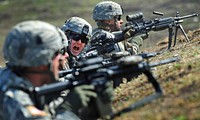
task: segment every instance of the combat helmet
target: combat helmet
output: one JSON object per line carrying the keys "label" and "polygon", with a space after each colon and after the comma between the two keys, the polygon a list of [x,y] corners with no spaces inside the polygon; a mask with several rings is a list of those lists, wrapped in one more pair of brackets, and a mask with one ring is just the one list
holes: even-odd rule
{"label": "combat helmet", "polygon": [[119,15],[123,15],[123,10],[121,6],[117,3],[110,1],[103,1],[99,3],[94,7],[93,12],[93,19],[96,20],[109,20],[114,18],[114,16]]}
{"label": "combat helmet", "polygon": [[85,20],[79,17],[73,17],[69,18],[69,19],[65,21],[65,23],[61,28],[61,30],[65,32],[65,33],[69,31],[71,31],[77,33],[86,38],[89,40],[90,40],[92,32],[92,28],[90,24]]}
{"label": "combat helmet", "polygon": [[13,67],[17,66],[18,67],[29,67],[34,66],[47,65],[51,63],[52,59],[56,52],[60,50],[63,46],[63,44],[66,39],[65,35],[63,35],[62,31],[58,28],[48,23],[36,20],[29,20],[31,21],[26,21],[19,23],[13,27],[6,37],[5,43],[3,49],[4,58],[8,61],[8,66]]}

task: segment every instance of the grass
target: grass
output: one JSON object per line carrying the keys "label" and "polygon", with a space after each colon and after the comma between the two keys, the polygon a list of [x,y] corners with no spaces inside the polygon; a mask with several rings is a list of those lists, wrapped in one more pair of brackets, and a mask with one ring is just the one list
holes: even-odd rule
{"label": "grass", "polygon": [[[173,48],[168,52],[150,59],[150,61],[156,61],[179,55],[181,58],[180,62],[159,66],[153,72],[163,89],[163,96],[144,106],[131,112],[124,114],[115,120],[133,120],[131,119],[140,120],[195,120],[200,119],[200,76],[199,78],[200,70],[200,29],[199,16],[194,19],[189,19],[184,21],[183,26],[188,34],[188,38],[192,40],[189,44],[185,44],[183,35],[178,37],[179,42],[176,47]],[[23,20],[34,19],[44,20],[57,26],[61,26],[67,18],[74,16],[78,16],[83,18],[90,22],[93,27],[95,27],[95,23],[92,19],[92,13],[93,7],[102,0],[84,0],[79,2],[71,0],[60,0],[55,2],[55,0],[33,0],[20,0],[16,1],[4,0],[0,0],[0,20],[1,18],[0,27],[0,47],[2,50],[3,43],[6,35],[12,26]],[[123,20],[125,20],[125,15],[135,13],[138,11],[144,12],[145,19],[152,19],[160,16],[153,15],[152,11],[156,10],[165,13],[165,17],[170,16],[175,16],[176,11],[179,11],[181,16],[184,15],[199,12],[199,1],[197,0],[156,0],[115,0],[123,6],[125,13]],[[116,98],[113,104],[113,109],[117,111],[154,92],[148,83],[144,75],[142,75],[130,82],[123,84],[115,90]],[[142,51],[149,52],[159,51],[162,49],[166,49],[167,31],[160,32],[150,32],[149,38],[144,41]],[[0,64],[4,66],[3,54],[0,51]],[[161,41],[158,47],[158,41]]]}
{"label": "grass", "polygon": [[[184,43],[180,43],[170,51],[161,55],[151,58],[151,61],[156,61],[179,55],[182,59],[178,62],[169,64],[157,67],[153,72],[163,89],[163,97],[157,99],[141,108],[134,110],[131,112],[124,114],[115,120],[127,120],[131,119],[142,120],[146,119],[151,120],[189,120],[200,119],[200,114],[199,116],[200,108],[200,75],[199,77],[200,71],[200,61],[199,63],[200,55],[200,29],[197,30],[193,31],[188,34],[190,38],[193,38],[189,44]],[[147,84],[145,76],[142,75],[128,83],[121,84],[120,87],[115,90],[116,98],[113,104],[115,111],[119,110],[129,105],[139,99],[144,97],[148,94],[152,93],[151,87]],[[152,50],[159,51],[160,47],[156,47]],[[179,41],[182,39],[179,37]]]}
{"label": "grass", "polygon": [[[61,27],[66,19],[72,16],[78,16],[83,18],[89,22],[95,29],[96,26],[94,20],[92,20],[92,11],[95,5],[102,0],[84,0],[79,2],[72,0],[60,0],[55,2],[54,0],[48,0],[48,2],[45,0],[20,0],[16,1],[4,0],[0,0],[0,20],[1,18],[0,27],[0,47],[1,49],[6,35],[11,28],[13,26],[19,22],[26,20],[35,19],[43,20],[59,27]],[[173,1],[175,0],[147,0],[149,1],[141,0],[115,0],[115,2],[121,4],[126,14],[122,17],[125,23],[125,16],[129,14],[134,14],[139,11],[144,13],[145,19],[152,19],[160,17],[152,14],[153,11],[159,11],[165,13],[165,17],[171,16],[175,16],[176,11],[179,11],[181,16],[183,15],[200,12],[195,8],[199,8],[198,1],[185,0],[183,1],[179,0]],[[155,43],[161,39],[167,37],[167,30],[163,31],[155,32],[150,32],[149,38],[144,42],[143,48],[155,46]],[[183,25],[186,31],[197,29],[200,27],[199,16],[194,19],[188,19],[184,21]],[[4,66],[4,62],[2,52],[0,52],[0,64]]]}

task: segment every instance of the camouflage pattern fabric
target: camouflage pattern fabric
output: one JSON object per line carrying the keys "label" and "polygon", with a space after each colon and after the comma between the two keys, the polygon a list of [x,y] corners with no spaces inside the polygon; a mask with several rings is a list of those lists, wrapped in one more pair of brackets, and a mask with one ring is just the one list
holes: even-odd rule
{"label": "camouflage pattern fabric", "polygon": [[0,114],[0,118],[7,120],[11,120],[38,119],[48,119],[46,120],[52,119],[56,120],[57,119],[66,119],[67,117],[76,120],[80,118],[76,117],[71,117],[70,111],[67,109],[61,111],[59,108],[62,106],[63,100],[54,100],[50,101],[48,98],[46,102],[45,100],[44,111],[48,114],[45,116],[35,116],[31,114],[27,107],[31,106],[35,106],[35,100],[29,90],[33,88],[32,84],[27,80],[17,75],[14,71],[20,72],[20,75],[24,73],[16,70],[17,68],[26,67],[31,67],[51,64],[52,59],[55,54],[60,52],[60,49],[64,46],[64,42],[66,42],[66,37],[63,32],[56,27],[48,23],[41,21],[34,20],[32,21],[26,21],[19,23],[11,29],[6,38],[3,50],[4,56],[7,61],[7,67],[0,70]]}
{"label": "camouflage pattern fabric", "polygon": [[[139,50],[139,49],[143,44],[143,38],[140,36],[137,36],[133,37],[126,39],[123,41],[119,42],[115,44],[115,50],[109,54],[112,54],[116,52],[127,51],[131,51],[133,55],[134,54],[138,54]],[[98,35],[95,33],[99,33],[100,34],[102,32],[108,32],[104,30],[99,28],[97,28],[93,30],[92,39],[96,36],[93,35]]]}
{"label": "camouflage pattern fabric", "polygon": [[8,61],[9,66],[24,66],[22,67],[45,65],[49,64],[55,52],[59,50],[63,47],[64,41],[65,40],[66,40],[65,36],[61,35],[59,29],[54,26],[44,22],[35,20],[36,21],[27,21],[19,23],[15,26],[12,29],[7,35],[3,49],[3,51],[5,59],[9,61],[9,63]]}
{"label": "camouflage pattern fabric", "polygon": [[[117,3],[112,1],[103,1],[101,2],[100,2],[94,7],[93,12],[93,18],[96,22],[99,28],[104,29],[106,30],[107,28],[105,27],[109,27],[109,24],[107,24],[103,22],[100,21],[105,20],[112,20],[115,16],[122,15],[123,15],[123,10],[121,6]],[[138,54],[139,50],[143,43],[143,39],[139,36],[135,36],[137,37],[132,37],[116,44],[118,47],[120,51],[128,51],[132,53],[130,54]],[[93,36],[94,34],[94,32],[97,30],[93,31]]]}
{"label": "camouflage pattern fabric", "polygon": [[140,47],[143,45],[143,38],[140,36],[134,36],[136,37],[132,37],[124,41],[123,40],[123,44],[124,46],[126,51],[128,51],[129,48],[130,52],[131,50],[133,55],[140,53],[139,52]]}
{"label": "camouflage pattern fabric", "polygon": [[[103,54],[104,59],[106,57],[108,57],[112,54],[116,52],[124,51],[125,49],[122,42],[118,42],[117,44],[116,42],[114,48],[116,49],[108,54]],[[96,28],[97,29],[93,30],[91,41],[94,37],[95,39],[95,35],[98,35],[98,32],[100,34],[102,32],[112,34],[102,29]]]}
{"label": "camouflage pattern fabric", "polygon": [[2,113],[2,110],[4,114],[3,118],[7,120],[12,120],[30,118],[32,117],[28,110],[27,111],[26,106],[33,105],[33,103],[28,94],[20,90],[10,88],[10,86],[21,87],[32,87],[32,85],[27,81],[20,78],[13,73],[12,72],[12,71],[6,68],[5,69],[1,71],[0,78],[0,91],[5,94],[1,95],[1,99],[0,108]]}
{"label": "camouflage pattern fabric", "polygon": [[[66,36],[69,37],[69,34],[67,33],[74,32],[81,35],[82,36],[88,39],[88,42],[84,45],[88,45],[87,44],[90,40],[92,32],[92,26],[85,20],[79,17],[72,17],[68,19],[64,22],[66,23],[61,27],[61,30],[65,32]],[[67,69],[74,67],[75,66],[77,62],[77,57],[79,56],[74,56],[70,53],[72,52],[70,51],[68,46],[65,47],[67,47],[67,51],[69,55],[68,61],[67,64],[68,68],[66,66],[66,70]],[[85,50],[85,49],[82,50],[80,54],[82,54]],[[70,41],[69,42],[70,44]]]}
{"label": "camouflage pattern fabric", "polygon": [[94,7],[93,12],[93,19],[96,20],[108,20],[113,19],[114,16],[118,15],[122,15],[123,13],[123,11],[120,5],[114,2],[110,1],[103,1],[99,3]]}
{"label": "camouflage pattern fabric", "polygon": [[69,18],[61,28],[61,30],[65,32],[70,31],[80,34],[80,35],[85,34],[86,36],[86,38],[90,39],[92,32],[92,26],[85,20],[79,17],[73,17]]}
{"label": "camouflage pattern fabric", "polygon": [[46,120],[55,119],[64,120],[67,118],[70,120],[79,120],[79,118],[77,116],[66,109],[60,109],[58,108],[63,106],[59,106],[55,112],[51,112],[53,111],[53,108],[48,105],[45,108],[45,112],[48,113],[47,116],[41,117],[37,116],[37,117],[31,115],[27,108],[26,107],[34,104],[33,100],[31,99],[29,94],[28,93],[24,91],[19,89],[14,89],[17,88],[24,88],[24,89],[32,87],[31,83],[24,79],[19,77],[10,70],[7,68],[5,68],[1,71],[0,76],[0,92],[2,93],[0,96],[0,113],[3,113],[0,117],[6,120],[15,120],[34,119]]}
{"label": "camouflage pattern fabric", "polygon": [[70,69],[77,66],[78,60],[77,61],[78,57],[77,59],[78,56],[74,56],[69,54],[68,63],[67,63]]}
{"label": "camouflage pattern fabric", "polygon": [[[124,51],[129,51],[130,53],[134,55],[137,54],[138,54],[140,46],[141,47],[143,43],[143,38],[140,36],[135,36],[137,37],[132,37],[123,41],[119,42],[115,44],[115,50],[108,54],[105,54],[101,55],[105,58],[109,58],[112,55],[118,52],[122,52],[127,53]],[[113,87],[115,88],[119,86],[121,82],[122,84],[123,80],[124,79],[116,79],[114,80],[113,81]],[[97,35],[96,33],[106,32],[105,30],[98,28],[96,28],[93,32],[92,37],[92,40],[94,36],[93,35]],[[133,78],[127,78],[126,77],[127,81],[129,81]]]}

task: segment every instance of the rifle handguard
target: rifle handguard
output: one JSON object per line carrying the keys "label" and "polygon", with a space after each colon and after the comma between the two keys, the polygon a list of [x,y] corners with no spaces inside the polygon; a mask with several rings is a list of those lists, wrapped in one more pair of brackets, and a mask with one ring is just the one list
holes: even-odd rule
{"label": "rifle handguard", "polygon": [[137,64],[143,61],[143,58],[141,56],[131,55],[133,56],[129,56],[121,58],[118,60],[119,64],[129,65],[133,64],[131,65]]}

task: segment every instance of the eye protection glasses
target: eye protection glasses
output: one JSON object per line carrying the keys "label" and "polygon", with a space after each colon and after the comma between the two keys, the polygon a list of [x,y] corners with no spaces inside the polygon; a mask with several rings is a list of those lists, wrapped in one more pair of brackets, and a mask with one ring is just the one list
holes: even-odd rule
{"label": "eye protection glasses", "polygon": [[67,50],[64,46],[62,49],[61,47],[61,49],[56,51],[54,54],[53,58],[60,54],[62,55],[62,56],[66,54]]}
{"label": "eye protection glasses", "polygon": [[76,41],[82,40],[81,41],[81,42],[87,44],[88,43],[88,39],[78,34],[71,34],[70,37],[72,39]]}
{"label": "eye protection glasses", "polygon": [[68,51],[67,50],[64,46],[60,51],[59,49],[59,53],[63,55],[66,55],[64,54]]}
{"label": "eye protection glasses", "polygon": [[115,15],[115,19],[119,21],[121,20],[121,15],[117,15],[116,17]]}

